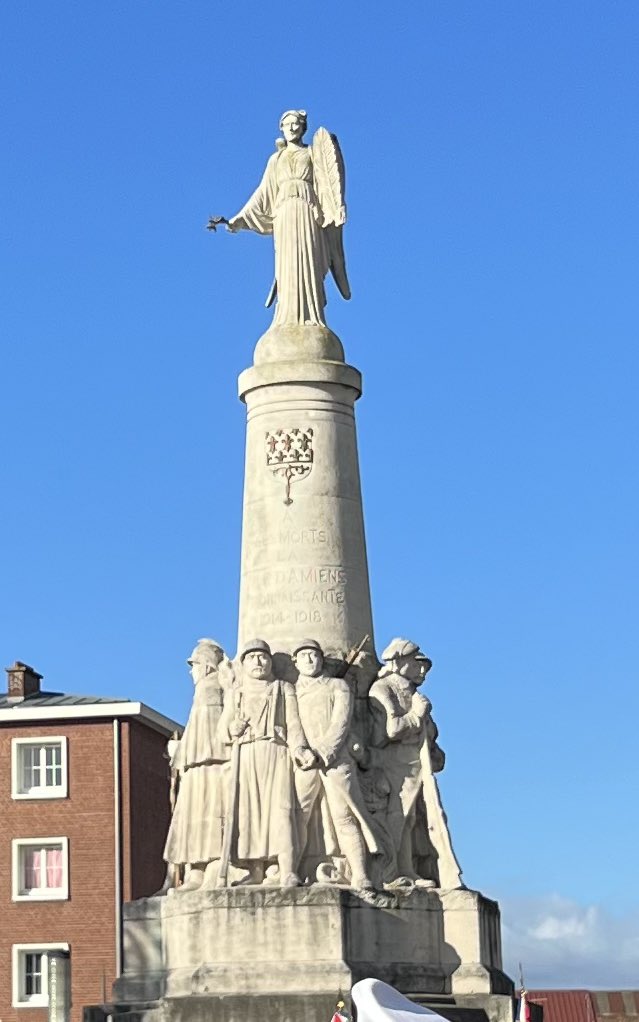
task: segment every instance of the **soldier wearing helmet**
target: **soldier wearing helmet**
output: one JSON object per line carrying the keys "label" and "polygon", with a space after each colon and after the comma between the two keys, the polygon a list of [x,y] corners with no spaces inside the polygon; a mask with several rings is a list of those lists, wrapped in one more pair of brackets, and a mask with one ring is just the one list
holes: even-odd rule
{"label": "soldier wearing helmet", "polygon": [[398,875],[394,882],[401,885],[436,886],[434,876],[422,876],[415,865],[434,855],[426,825],[418,830],[415,826],[419,811],[424,811],[422,795],[422,748],[427,742],[433,771],[442,770],[445,757],[436,742],[437,730],[430,715],[431,705],[429,700],[417,690],[433,664],[412,640],[396,637],[381,654],[384,664],[369,692],[373,721],[372,743],[376,750],[375,759],[386,775],[390,788],[386,824],[395,844]]}
{"label": "soldier wearing helmet", "polygon": [[188,871],[185,882],[178,890],[182,892],[215,886],[218,862],[220,858],[225,810],[225,770],[230,751],[217,734],[222,713],[225,689],[229,689],[232,681],[232,667],[220,644],[210,639],[200,639],[188,659],[194,686],[193,705],[181,740],[171,744],[171,769],[179,776],[179,788],[163,856],[170,865]]}
{"label": "soldier wearing helmet", "polygon": [[311,763],[298,765],[295,774],[296,790],[303,830],[300,846],[302,853],[311,851],[306,847],[310,820],[314,810],[320,810],[324,847],[318,851],[332,857],[343,856],[349,865],[351,886],[357,888],[372,888],[367,865],[367,850],[374,854],[380,852],[371,820],[360,790],[356,767],[349,750],[348,739],[353,708],[353,693],[346,679],[331,676],[324,672],[324,653],[317,640],[307,639],[297,643],[292,655],[299,674],[296,689],[301,724],[313,755]]}
{"label": "soldier wearing helmet", "polygon": [[296,807],[292,756],[296,756],[302,763],[313,759],[306,745],[299,719],[294,685],[274,677],[271,649],[264,639],[255,639],[245,644],[239,654],[241,670],[240,685],[226,707],[221,727],[229,744],[237,742],[239,746],[238,791],[232,795],[237,798],[237,812],[230,859],[235,866],[248,870],[248,875],[242,883],[262,884],[266,873],[278,873],[280,886],[297,886],[300,882],[295,870],[297,856],[296,829]]}

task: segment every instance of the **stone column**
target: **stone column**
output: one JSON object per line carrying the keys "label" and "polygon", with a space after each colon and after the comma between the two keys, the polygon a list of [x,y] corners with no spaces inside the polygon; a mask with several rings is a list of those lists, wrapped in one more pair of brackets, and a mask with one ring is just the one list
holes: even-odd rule
{"label": "stone column", "polygon": [[341,653],[373,631],[353,404],[361,394],[361,375],[356,369],[336,360],[256,361],[256,365],[240,374],[238,393],[247,406],[247,430],[238,645],[255,636],[266,638],[274,651],[290,651],[296,640],[309,636],[317,639],[328,653]]}

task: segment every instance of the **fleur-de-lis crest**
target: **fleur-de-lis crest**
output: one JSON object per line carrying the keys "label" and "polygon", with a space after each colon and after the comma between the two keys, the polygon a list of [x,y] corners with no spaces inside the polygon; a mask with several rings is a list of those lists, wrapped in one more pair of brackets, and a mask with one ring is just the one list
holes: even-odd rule
{"label": "fleur-de-lis crest", "polygon": [[265,434],[266,448],[266,463],[276,477],[284,478],[285,484],[285,494],[284,503],[289,506],[293,501],[290,494],[292,482],[299,481],[307,477],[312,468],[313,460],[313,427],[304,428],[294,427],[289,429],[279,429]]}

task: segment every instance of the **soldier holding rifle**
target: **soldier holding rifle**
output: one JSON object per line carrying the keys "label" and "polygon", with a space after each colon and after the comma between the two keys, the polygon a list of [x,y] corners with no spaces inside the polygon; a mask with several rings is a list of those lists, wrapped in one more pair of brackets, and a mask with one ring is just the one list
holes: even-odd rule
{"label": "soldier holding rifle", "polygon": [[[299,766],[295,772],[296,792],[301,814],[302,831],[300,849],[303,854],[307,842],[309,821],[315,807],[320,808],[323,825],[324,849],[327,855],[344,857],[349,867],[351,887],[363,889],[374,887],[367,868],[367,850],[374,855],[380,851],[371,820],[360,790],[355,763],[350,752],[348,740],[353,709],[353,692],[347,681],[341,676],[330,676],[324,672],[324,653],[317,640],[307,639],[299,642],[293,652],[293,659],[299,673],[296,689],[301,724],[313,755],[313,760]],[[347,660],[344,665],[344,675],[350,665]]]}
{"label": "soldier holding rifle", "polygon": [[299,766],[311,766],[315,758],[307,745],[300,723],[294,686],[273,676],[271,648],[263,639],[255,639],[245,645],[240,654],[241,684],[233,700],[228,700],[221,725],[221,733],[228,746],[234,745],[224,851],[220,869],[220,882],[225,883],[228,863],[248,871],[248,876],[238,883],[262,884],[268,869],[270,880],[276,875],[282,887],[298,886],[300,881],[295,869],[297,856],[296,801],[293,774],[293,758]]}
{"label": "soldier holding rifle", "polygon": [[[437,729],[430,714],[431,704],[418,690],[432,664],[415,643],[399,637],[392,641],[381,655],[384,664],[369,692],[370,705],[373,713],[373,744],[377,753],[376,757],[389,782],[390,791],[386,825],[395,842],[399,875],[392,885],[454,888],[462,886],[460,868],[453,851],[434,773],[443,770],[445,755],[437,743]],[[417,837],[429,839],[437,857],[436,876],[422,876],[416,864],[415,846]],[[425,810],[428,834],[418,834],[416,826],[419,805]]]}

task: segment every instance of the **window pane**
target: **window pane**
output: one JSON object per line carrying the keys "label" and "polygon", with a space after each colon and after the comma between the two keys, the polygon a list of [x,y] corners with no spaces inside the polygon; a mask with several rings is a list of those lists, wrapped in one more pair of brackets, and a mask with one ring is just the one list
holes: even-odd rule
{"label": "window pane", "polygon": [[46,887],[49,889],[60,889],[62,886],[62,848],[58,847],[46,848]]}
{"label": "window pane", "polygon": [[[62,789],[65,782],[64,751],[61,741],[21,744],[18,753],[18,780],[20,793],[37,797],[41,794],[38,789]],[[49,791],[50,796],[55,796],[57,792]]]}
{"label": "window pane", "polygon": [[24,866],[23,871],[23,887],[26,892],[40,887],[41,879],[41,849],[24,848],[22,853]]}
{"label": "window pane", "polygon": [[45,785],[48,787],[61,785],[61,767],[47,766],[45,773]]}
{"label": "window pane", "polygon": [[22,780],[22,789],[26,791],[30,790],[34,785],[33,774],[33,770],[30,764],[25,763],[23,767]]}
{"label": "window pane", "polygon": [[22,746],[22,783],[23,789],[27,791],[35,787],[39,787],[41,782],[40,757],[40,748],[33,746]]}
{"label": "window pane", "polygon": [[42,993],[42,953],[26,953],[24,957],[25,968],[24,977],[24,988],[26,997],[33,997]]}
{"label": "window pane", "polygon": [[48,787],[54,787],[61,786],[62,782],[62,769],[61,765],[62,759],[62,752],[60,744],[45,746],[43,750],[45,765],[45,785]]}
{"label": "window pane", "polygon": [[61,748],[59,744],[47,746],[45,748],[46,763],[47,767],[52,766],[61,766]]}
{"label": "window pane", "polygon": [[23,745],[20,750],[21,764],[21,783],[22,791],[27,792],[40,787],[61,787],[63,782],[62,759],[62,748],[60,743],[46,745]]}

